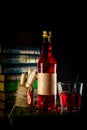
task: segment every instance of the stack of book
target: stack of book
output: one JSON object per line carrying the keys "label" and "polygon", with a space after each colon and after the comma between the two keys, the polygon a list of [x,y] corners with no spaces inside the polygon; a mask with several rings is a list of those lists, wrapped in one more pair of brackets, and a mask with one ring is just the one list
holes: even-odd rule
{"label": "stack of book", "polygon": [[15,97],[18,84],[19,79],[18,81],[18,75],[10,75],[0,74],[0,117],[8,116],[8,115],[12,108],[15,102]]}
{"label": "stack of book", "polygon": [[[40,49],[39,47],[21,46],[22,47],[18,46],[7,46],[9,47],[2,45],[0,45],[0,116],[3,116],[8,115],[8,114],[11,110],[15,102],[16,94],[16,92],[20,78],[20,77],[22,73],[26,73],[27,74],[29,68],[36,69],[37,69],[37,62],[40,55]],[[34,84],[34,90],[35,92],[33,93],[37,93],[37,88],[36,90],[37,81],[35,86]],[[36,104],[36,99],[37,95],[36,94],[34,95],[35,99],[34,101]]]}

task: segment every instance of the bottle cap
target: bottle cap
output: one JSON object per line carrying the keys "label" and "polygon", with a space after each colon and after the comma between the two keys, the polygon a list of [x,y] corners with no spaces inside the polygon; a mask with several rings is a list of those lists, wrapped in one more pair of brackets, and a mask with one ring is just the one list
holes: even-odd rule
{"label": "bottle cap", "polygon": [[47,31],[43,31],[43,37],[47,37]]}
{"label": "bottle cap", "polygon": [[50,37],[52,36],[52,32],[50,30],[48,33],[49,38]]}

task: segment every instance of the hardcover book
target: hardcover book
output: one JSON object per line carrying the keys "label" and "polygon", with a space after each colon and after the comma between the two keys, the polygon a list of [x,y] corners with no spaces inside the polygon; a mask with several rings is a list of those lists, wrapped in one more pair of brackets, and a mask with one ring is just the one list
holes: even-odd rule
{"label": "hardcover book", "polygon": [[6,93],[4,92],[0,92],[0,100],[3,101],[14,101],[16,96],[16,92],[10,92]]}
{"label": "hardcover book", "polygon": [[20,74],[6,74],[8,75],[4,74],[0,74],[0,81],[4,81],[15,80],[20,80]]}
{"label": "hardcover book", "polygon": [[0,91],[7,92],[16,92],[18,84],[19,81],[17,80],[13,81],[9,81],[7,82],[3,81],[5,82],[0,82]]}

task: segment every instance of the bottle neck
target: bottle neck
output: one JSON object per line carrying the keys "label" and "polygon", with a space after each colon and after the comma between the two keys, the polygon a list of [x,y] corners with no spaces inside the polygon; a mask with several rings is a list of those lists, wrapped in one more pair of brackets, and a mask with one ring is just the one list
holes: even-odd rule
{"label": "bottle neck", "polygon": [[53,48],[52,47],[52,42],[51,37],[48,37],[48,44],[49,42],[48,52],[52,52]]}
{"label": "bottle neck", "polygon": [[50,37],[44,38],[43,36],[42,47],[42,53],[41,51],[42,55],[47,55],[52,52],[52,45],[51,38]]}

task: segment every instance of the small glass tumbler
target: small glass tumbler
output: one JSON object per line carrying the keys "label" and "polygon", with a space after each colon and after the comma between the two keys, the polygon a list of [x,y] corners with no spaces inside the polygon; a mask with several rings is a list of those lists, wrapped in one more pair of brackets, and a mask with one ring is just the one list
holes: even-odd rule
{"label": "small glass tumbler", "polygon": [[58,82],[58,91],[59,97],[61,108],[61,112],[71,112],[71,94],[70,83],[68,82]]}
{"label": "small glass tumbler", "polygon": [[75,112],[79,111],[81,107],[82,97],[83,87],[83,83],[81,82],[69,82],[67,81],[65,82],[61,81],[63,82],[58,82],[58,92],[60,101],[61,109],[62,112]]}
{"label": "small glass tumbler", "polygon": [[72,110],[72,112],[76,112],[76,111],[80,110],[82,99],[83,85],[83,83],[81,82],[77,82],[75,83],[71,83],[71,92],[72,90],[71,96]]}

